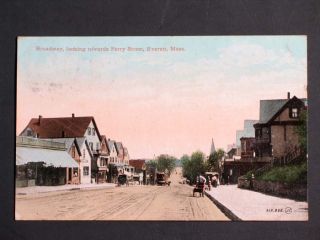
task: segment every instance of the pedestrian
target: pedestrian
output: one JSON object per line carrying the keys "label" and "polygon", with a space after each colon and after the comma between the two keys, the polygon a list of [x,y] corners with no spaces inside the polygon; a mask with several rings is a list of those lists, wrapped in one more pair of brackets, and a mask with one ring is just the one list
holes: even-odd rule
{"label": "pedestrian", "polygon": [[206,182],[206,178],[200,174],[199,177],[199,182],[205,184]]}
{"label": "pedestrian", "polygon": [[139,185],[142,185],[143,181],[143,176],[141,172],[139,175]]}
{"label": "pedestrian", "polygon": [[215,174],[212,178],[212,183],[213,187],[217,187],[217,178]]}

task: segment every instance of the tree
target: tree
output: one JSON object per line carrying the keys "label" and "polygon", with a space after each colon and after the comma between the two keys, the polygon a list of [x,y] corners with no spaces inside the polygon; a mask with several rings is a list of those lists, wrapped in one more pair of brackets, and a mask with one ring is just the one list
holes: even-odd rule
{"label": "tree", "polygon": [[156,169],[157,167],[157,161],[153,160],[148,161],[146,163],[146,167],[148,170],[151,169]]}
{"label": "tree", "polygon": [[208,170],[211,171],[216,171],[220,173],[221,173],[221,171],[219,163],[222,159],[225,154],[224,150],[222,149],[218,149],[218,150],[209,156],[208,163],[207,162]]}
{"label": "tree", "polygon": [[174,170],[175,166],[176,158],[172,156],[166,154],[162,154],[158,157],[157,158],[157,169],[160,171],[165,172],[163,171],[168,171],[169,177],[171,173]]}
{"label": "tree", "polygon": [[186,154],[182,156],[180,160],[181,162],[182,168],[182,172],[183,176],[184,176],[188,178],[190,170],[190,157]]}
{"label": "tree", "polygon": [[205,166],[204,157],[205,159],[204,153],[201,152],[201,151],[197,151],[193,153],[192,154],[190,158],[188,155],[184,155],[181,159],[183,171],[183,175],[189,179],[191,183],[195,183],[196,179],[196,178],[199,174],[203,174],[205,171]]}
{"label": "tree", "polygon": [[303,111],[301,111],[301,113],[299,117],[299,119],[301,122],[301,124],[296,127],[296,132],[298,135],[300,148],[301,147],[306,153],[307,149],[307,115],[307,111],[305,110]]}

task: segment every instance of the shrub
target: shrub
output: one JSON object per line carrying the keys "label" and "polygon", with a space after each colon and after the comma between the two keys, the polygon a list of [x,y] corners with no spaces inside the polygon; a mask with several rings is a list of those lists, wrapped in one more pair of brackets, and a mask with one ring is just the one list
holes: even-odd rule
{"label": "shrub", "polygon": [[307,182],[307,163],[305,162],[299,165],[295,165],[280,167],[275,167],[259,176],[256,178],[258,179],[266,181],[278,182],[282,182],[290,184],[297,184],[295,183],[306,184]]}

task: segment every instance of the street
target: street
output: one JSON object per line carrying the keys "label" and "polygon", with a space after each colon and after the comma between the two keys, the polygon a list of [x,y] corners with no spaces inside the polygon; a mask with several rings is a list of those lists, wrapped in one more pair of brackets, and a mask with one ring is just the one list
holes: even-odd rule
{"label": "street", "polygon": [[108,189],[87,189],[59,192],[24,195],[16,195],[16,210],[17,214],[21,220],[179,220],[183,221],[188,220],[230,220],[206,197],[192,196],[192,187],[184,184],[179,184],[180,174],[174,172],[171,177],[172,184],[169,186],[124,186]]}

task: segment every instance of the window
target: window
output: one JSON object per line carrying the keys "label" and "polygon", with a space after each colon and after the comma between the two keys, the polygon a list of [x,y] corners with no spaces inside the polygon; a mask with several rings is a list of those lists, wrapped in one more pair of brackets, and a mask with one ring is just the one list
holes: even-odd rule
{"label": "window", "polygon": [[85,158],[85,149],[83,149],[83,158]]}
{"label": "window", "polygon": [[296,108],[292,108],[291,113],[291,117],[294,118],[298,118],[298,109]]}
{"label": "window", "polygon": [[99,150],[100,148],[100,143],[96,143],[96,150]]}
{"label": "window", "polygon": [[106,159],[105,158],[101,158],[100,161],[100,166],[106,166]]}
{"label": "window", "polygon": [[92,152],[93,150],[93,143],[91,142],[89,142],[89,146],[91,150]]}
{"label": "window", "polygon": [[29,128],[27,131],[27,136],[32,136],[32,132]]}
{"label": "window", "polygon": [[89,127],[87,131],[87,134],[90,135],[91,135],[91,128]]}
{"label": "window", "polygon": [[76,177],[78,176],[78,168],[73,168],[73,176]]}
{"label": "window", "polygon": [[88,176],[89,174],[89,168],[90,167],[87,166],[83,167],[83,174],[84,176]]}
{"label": "window", "polygon": [[95,130],[96,129],[92,128],[92,135],[95,135]]}

